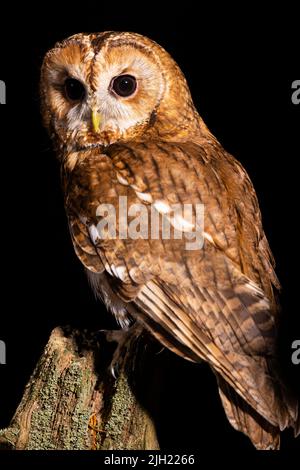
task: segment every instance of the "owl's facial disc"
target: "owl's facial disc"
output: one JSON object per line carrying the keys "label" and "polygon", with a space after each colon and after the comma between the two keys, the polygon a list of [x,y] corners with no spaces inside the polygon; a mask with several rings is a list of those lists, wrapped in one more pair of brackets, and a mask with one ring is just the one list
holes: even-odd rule
{"label": "owl's facial disc", "polygon": [[91,37],[85,36],[79,41],[74,38],[69,39],[47,54],[43,67],[43,79],[45,86],[46,111],[51,127],[68,148],[88,147],[95,144],[108,145],[119,140],[129,140],[142,134],[147,126],[162,97],[165,87],[165,81],[160,65],[155,56],[149,48],[126,40],[112,40],[104,43],[102,47],[94,47]]}

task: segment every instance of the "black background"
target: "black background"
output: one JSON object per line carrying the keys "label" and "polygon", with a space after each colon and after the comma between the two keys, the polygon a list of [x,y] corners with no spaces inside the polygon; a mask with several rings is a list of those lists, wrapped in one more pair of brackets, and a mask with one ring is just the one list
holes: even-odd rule
{"label": "black background", "polygon": [[[52,329],[58,325],[70,324],[82,327],[102,328],[112,326],[112,320],[101,305],[95,301],[71,246],[64,212],[59,180],[59,169],[40,119],[38,87],[40,65],[44,54],[56,41],[80,31],[127,30],[141,33],[154,39],[169,51],[186,75],[197,109],[211,130],[227,150],[240,160],[249,173],[259,197],[265,229],[277,262],[277,272],[283,286],[282,298],[283,318],[280,346],[282,359],[289,382],[300,393],[298,382],[300,367],[291,363],[291,342],[300,338],[299,323],[299,279],[298,178],[300,106],[291,103],[291,83],[299,77],[299,47],[296,40],[297,15],[292,8],[285,13],[273,10],[264,15],[260,9],[247,9],[222,12],[216,5],[207,13],[200,2],[198,13],[193,10],[194,2],[187,2],[162,15],[159,4],[143,4],[143,8],[128,2],[120,4],[112,3],[105,7],[85,2],[82,6],[70,5],[62,20],[62,7],[47,4],[36,8],[34,12],[25,11],[11,12],[1,18],[0,47],[0,79],[5,80],[7,88],[7,105],[0,106],[1,198],[1,311],[0,338],[7,344],[7,365],[0,365],[0,428],[7,425],[22,395],[23,389]],[[158,427],[162,447],[228,450],[253,450],[248,439],[230,428],[219,401],[214,377],[205,366],[191,364],[164,351],[160,358],[167,363],[162,389],[158,391],[161,406]],[[290,432],[284,432],[282,446],[286,450],[299,449],[299,438],[295,440]]]}

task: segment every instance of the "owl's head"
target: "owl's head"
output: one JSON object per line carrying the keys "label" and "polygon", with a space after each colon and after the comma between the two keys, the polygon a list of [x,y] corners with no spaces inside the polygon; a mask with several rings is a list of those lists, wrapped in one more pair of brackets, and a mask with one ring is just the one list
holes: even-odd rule
{"label": "owl's head", "polygon": [[58,44],[46,54],[42,67],[41,82],[41,90],[42,108],[45,125],[60,146],[70,151],[95,146],[105,146],[116,142],[142,138],[145,134],[167,139],[176,137],[183,139],[197,127],[199,118],[193,106],[186,80],[176,63],[164,49],[150,39],[134,33],[124,33],[106,32],[94,34],[78,34],[69,38]]}

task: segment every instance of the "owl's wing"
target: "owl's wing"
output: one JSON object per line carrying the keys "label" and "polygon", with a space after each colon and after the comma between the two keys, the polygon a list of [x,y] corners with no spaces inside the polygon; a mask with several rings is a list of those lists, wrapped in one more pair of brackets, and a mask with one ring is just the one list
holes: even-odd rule
{"label": "owl's wing", "polygon": [[90,242],[92,241],[86,226],[85,220],[80,218],[73,214],[68,216],[69,228],[74,248],[77,256],[88,271],[100,273],[104,271],[104,267],[95,246]]}
{"label": "owl's wing", "polygon": [[[259,210],[254,190],[243,168],[220,149],[211,146],[201,148],[195,145],[144,143],[128,146],[111,146],[109,155],[100,156],[92,151],[73,172],[66,203],[76,248],[88,269],[98,272],[103,271],[114,294],[125,303],[128,311],[143,323],[160,341],[175,352],[193,360],[204,359],[211,365],[219,380],[220,393],[226,413],[235,426],[249,435],[257,447],[264,445],[265,437],[259,437],[247,410],[237,413],[243,399],[275,429],[293,425],[297,418],[295,406],[289,402],[273,375],[272,365],[274,358],[275,317],[276,312],[272,285],[278,286],[268,245],[262,229]],[[104,240],[97,238],[95,227],[97,223],[96,206],[102,203],[111,203],[115,208],[119,206],[121,196],[126,196],[128,205],[143,201],[150,215],[150,202],[159,202],[158,209],[173,202],[203,204],[205,208],[205,240],[202,249],[194,252],[185,249],[185,240],[120,239],[116,237]],[[266,429],[269,440],[275,442],[273,429]],[[80,237],[84,232],[84,244]]]}

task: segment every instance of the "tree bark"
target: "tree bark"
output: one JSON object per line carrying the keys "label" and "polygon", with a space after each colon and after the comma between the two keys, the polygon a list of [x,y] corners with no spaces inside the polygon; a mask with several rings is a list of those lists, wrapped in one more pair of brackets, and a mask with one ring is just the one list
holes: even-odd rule
{"label": "tree bark", "polygon": [[128,363],[135,359],[136,349],[132,348],[116,380],[108,371],[108,363],[110,344],[104,340],[99,343],[96,335],[56,327],[52,333],[41,357],[27,385],[22,399],[8,428],[0,431],[0,448],[35,450],[61,449],[70,450],[98,450],[143,449],[154,450],[159,448],[154,424],[149,414],[137,400],[132,390],[128,374]]}

